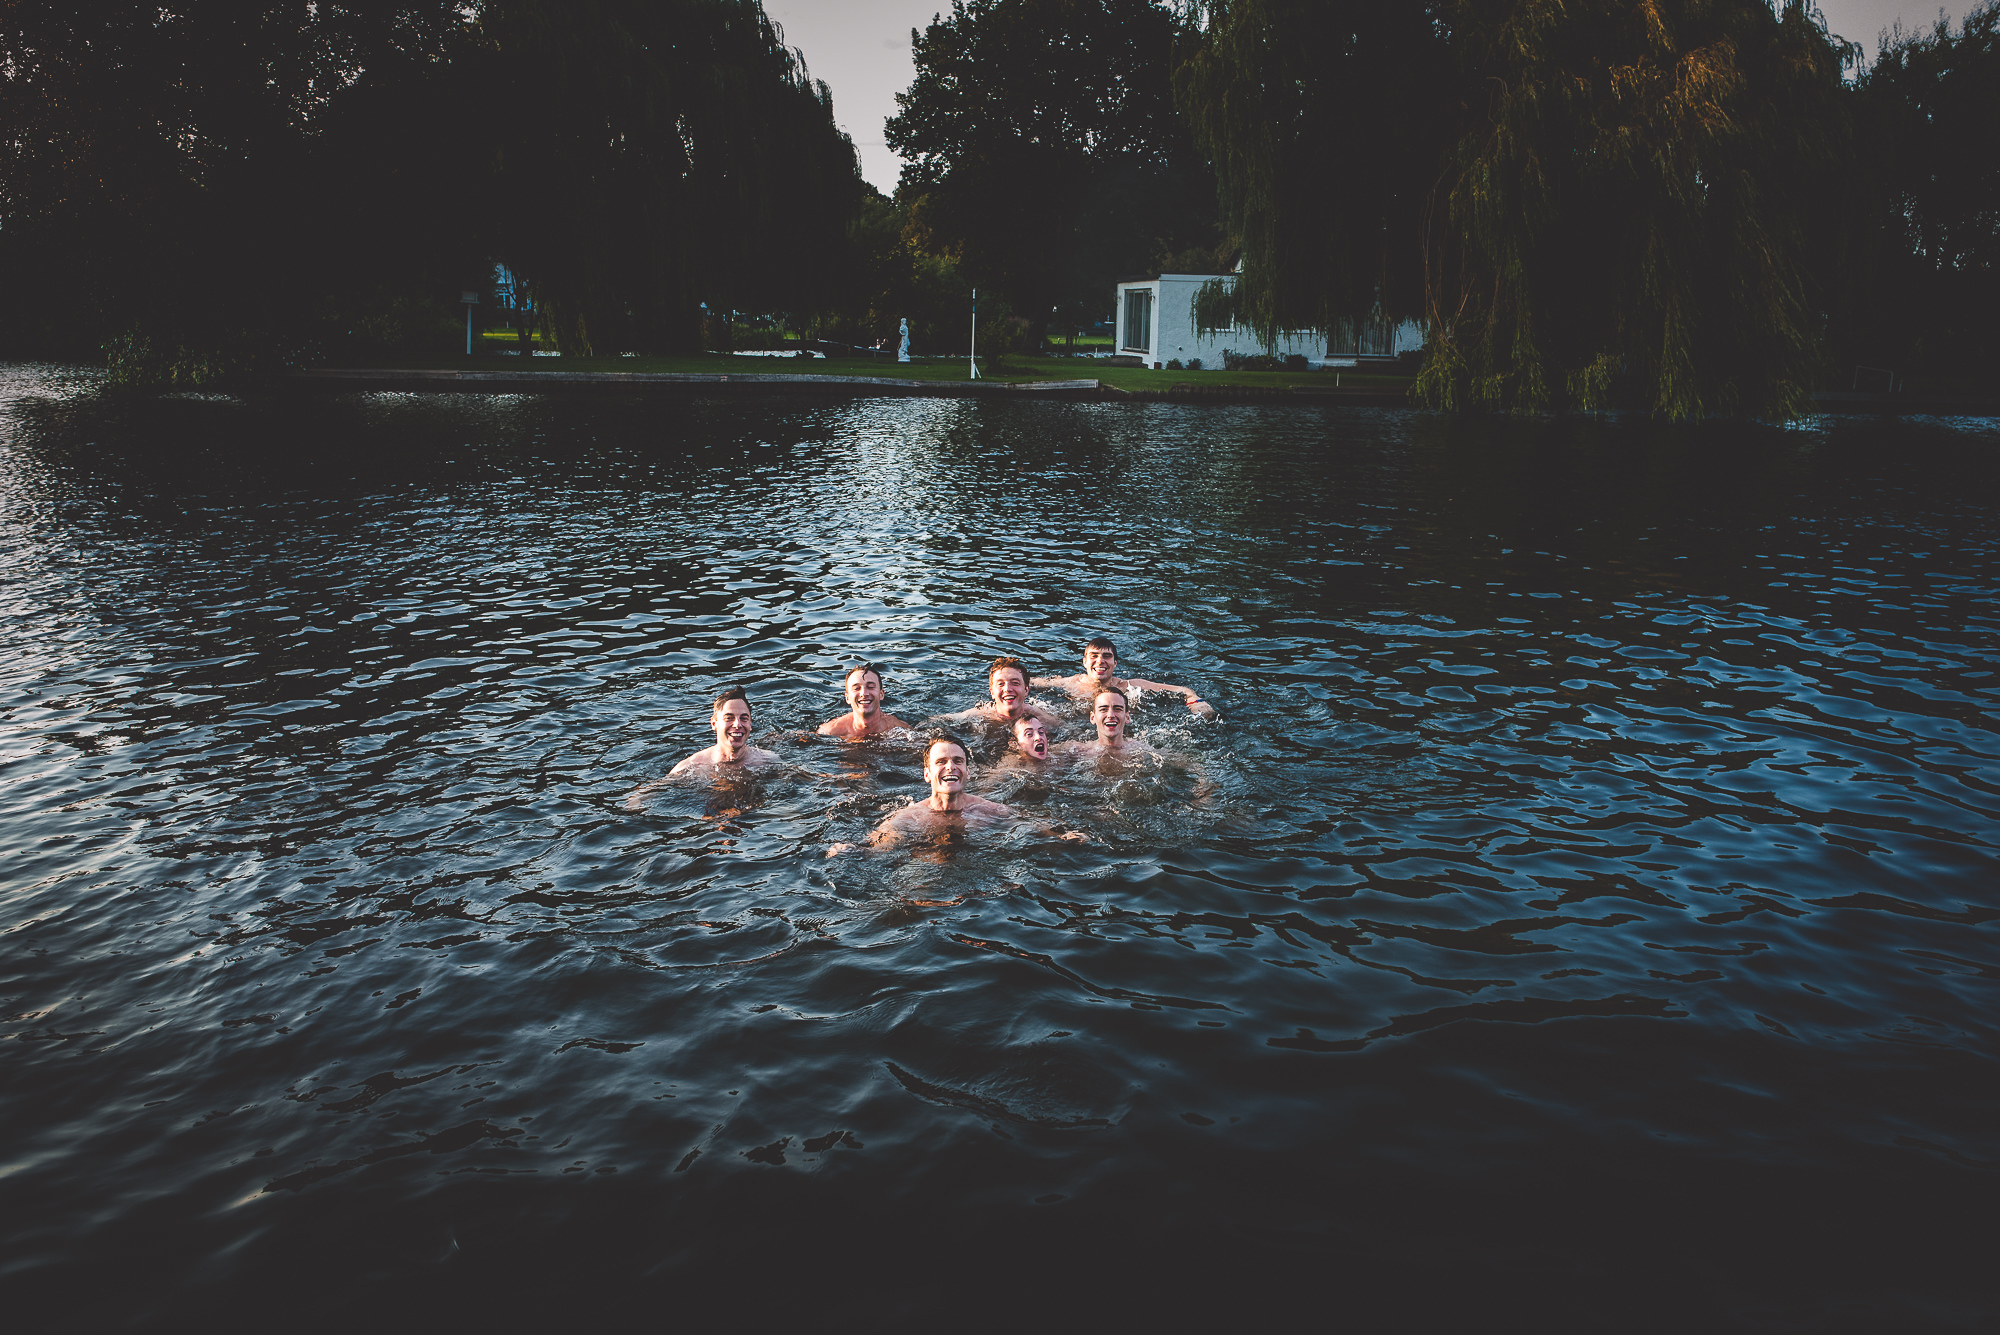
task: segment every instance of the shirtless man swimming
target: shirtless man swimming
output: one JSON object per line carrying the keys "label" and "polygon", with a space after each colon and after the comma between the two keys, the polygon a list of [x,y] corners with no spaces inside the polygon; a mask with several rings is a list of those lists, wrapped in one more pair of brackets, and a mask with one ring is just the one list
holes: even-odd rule
{"label": "shirtless man swimming", "polygon": [[743,687],[732,687],[716,698],[711,717],[711,725],[717,740],[714,746],[702,749],[680,761],[669,773],[669,777],[706,770],[715,772],[718,776],[763,766],[778,761],[777,753],[752,746],[749,742],[752,725],[752,710]]}
{"label": "shirtless man swimming", "polygon": [[779,760],[777,753],[751,746],[752,711],[743,687],[732,687],[721,694],[714,703],[710,723],[717,739],[716,744],[696,752],[676,764],[666,777],[642,783],[627,796],[623,805],[629,810],[640,810],[646,796],[681,775],[706,774],[717,779],[740,776]]}
{"label": "shirtless man swimming", "polygon": [[1023,663],[1017,658],[1003,656],[995,658],[989,666],[987,677],[991,702],[954,714],[943,716],[946,721],[980,720],[1010,725],[1024,717],[1037,717],[1046,724],[1055,722],[1053,715],[1029,703],[1029,675]]}
{"label": "shirtless man swimming", "polygon": [[[1037,717],[1030,715],[1015,721],[1007,747],[992,766],[992,776],[997,781],[1003,773],[1034,776],[1034,780],[1046,780],[1054,769],[1051,760],[1054,749],[1049,726]],[[1017,795],[1033,793],[1039,796],[1046,795],[1046,787],[1031,780],[1031,787],[1020,789]]]}
{"label": "shirtless man swimming", "polygon": [[882,710],[883,689],[880,669],[872,663],[864,663],[849,670],[845,677],[845,696],[851,712],[829,720],[818,727],[818,733],[848,739],[857,739],[873,736],[910,725]]}
{"label": "shirtless man swimming", "polygon": [[1129,736],[1125,730],[1130,718],[1129,700],[1124,692],[1114,687],[1104,687],[1094,698],[1090,716],[1097,733],[1095,740],[1064,743],[1056,749],[1062,753],[1089,757],[1110,756],[1133,756],[1159,753],[1151,745],[1140,739]]}
{"label": "shirtless man swimming", "polygon": [[1012,739],[1006,761],[1037,768],[1045,766],[1051,754],[1051,743],[1049,727],[1041,718],[1029,714],[1014,723]]}
{"label": "shirtless man swimming", "polygon": [[[1017,814],[1006,805],[969,794],[965,789],[970,776],[969,753],[962,743],[947,734],[934,735],[925,751],[924,775],[931,788],[929,798],[909,804],[882,821],[868,839],[868,848],[890,848],[909,838],[946,839],[1011,823]],[[856,849],[858,845],[840,842],[827,849],[827,858]],[[1075,831],[1059,836],[1067,840],[1086,841],[1088,837]]]}
{"label": "shirtless man swimming", "polygon": [[1207,718],[1215,717],[1217,711],[1190,688],[1140,679],[1122,679],[1117,676],[1118,657],[1113,641],[1099,636],[1087,643],[1083,656],[1083,672],[1069,677],[1035,678],[1032,685],[1060,687],[1079,699],[1094,702],[1098,691],[1110,687],[1129,696],[1150,691],[1181,695],[1192,713]]}

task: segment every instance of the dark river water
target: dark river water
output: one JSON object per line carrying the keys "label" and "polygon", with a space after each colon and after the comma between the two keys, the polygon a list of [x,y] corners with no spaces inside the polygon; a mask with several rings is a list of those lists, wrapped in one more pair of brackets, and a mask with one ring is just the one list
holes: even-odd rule
{"label": "dark river water", "polygon": [[[1900,1331],[1995,1329],[1999,1167],[1999,422],[1865,419],[1683,431],[1625,421],[1473,422],[1364,410],[905,400],[338,396],[268,401],[111,398],[75,370],[0,367],[0,1199],[0,1293],[51,1328],[551,1326],[596,1319],[743,1329],[1228,1328]],[[923,790],[915,742],[815,738],[854,659],[884,664],[891,711],[913,721],[974,704],[995,653],[1063,674],[1093,634],[1116,638],[1124,672],[1194,687],[1223,714],[1209,723],[1154,695],[1136,721],[1166,762],[1028,784],[980,766],[974,786],[1094,843],[1067,844],[1029,827],[959,848],[823,857]],[[748,786],[669,785],[629,811],[626,794],[707,742],[709,701],[740,682],[776,764]],[[1088,735],[1081,709],[1044,690],[1065,738]]]}

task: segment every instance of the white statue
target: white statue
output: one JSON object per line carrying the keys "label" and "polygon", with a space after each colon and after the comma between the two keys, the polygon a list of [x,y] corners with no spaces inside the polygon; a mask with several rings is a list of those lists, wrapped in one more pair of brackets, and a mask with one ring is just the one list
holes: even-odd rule
{"label": "white statue", "polygon": [[900,363],[911,363],[909,324],[907,318],[903,318],[900,323],[900,341],[897,361]]}

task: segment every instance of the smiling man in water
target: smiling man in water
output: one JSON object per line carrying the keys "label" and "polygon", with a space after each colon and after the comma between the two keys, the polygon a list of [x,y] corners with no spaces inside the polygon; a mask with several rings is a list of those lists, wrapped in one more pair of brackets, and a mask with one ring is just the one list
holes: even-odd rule
{"label": "smiling man in water", "polygon": [[703,775],[718,780],[739,777],[778,760],[776,753],[749,745],[753,712],[742,687],[732,687],[721,694],[714,703],[709,723],[717,739],[716,744],[690,755],[674,766],[667,776],[642,783],[624,798],[626,810],[641,811],[646,797],[684,775]]}
{"label": "smiling man in water", "polygon": [[1126,730],[1130,717],[1129,699],[1124,692],[1114,687],[1104,687],[1094,698],[1090,716],[1097,733],[1094,740],[1065,743],[1059,749],[1062,753],[1086,756],[1131,756],[1159,753],[1151,745],[1140,739],[1128,735]]}
{"label": "smiling man in water", "polygon": [[818,729],[818,733],[848,739],[866,738],[910,725],[881,709],[884,694],[880,669],[872,663],[862,663],[846,673],[844,689],[850,712],[825,722]]}
{"label": "smiling man in water", "polygon": [[758,748],[748,743],[752,727],[752,710],[744,689],[739,686],[725,691],[715,700],[710,723],[717,739],[715,745],[698,751],[679,762],[670,772],[669,777],[705,770],[721,775],[740,772],[772,763],[778,759],[776,753]]}
{"label": "smiling man in water", "polygon": [[1107,638],[1099,637],[1088,642],[1083,653],[1083,672],[1067,677],[1033,679],[1033,685],[1059,687],[1079,699],[1094,703],[1099,691],[1108,687],[1128,697],[1151,691],[1180,695],[1193,713],[1206,718],[1216,717],[1216,710],[1190,688],[1136,678],[1124,679],[1117,676],[1118,656],[1113,642]]}
{"label": "smiling man in water", "polygon": [[991,702],[954,714],[943,716],[946,721],[978,720],[1010,725],[1025,717],[1037,717],[1046,724],[1055,722],[1053,716],[1029,702],[1029,675],[1025,666],[1019,659],[1008,656],[994,658],[988,669],[987,678]]}
{"label": "smiling man in water", "polygon": [[[881,822],[867,841],[870,848],[890,848],[909,838],[946,841],[1013,822],[1018,816],[1011,807],[969,794],[966,789],[971,773],[969,753],[963,743],[948,734],[934,734],[925,750],[924,776],[931,788],[928,798],[910,803]],[[840,842],[827,849],[828,858],[852,850],[858,846]],[[1058,836],[1072,841],[1087,841],[1087,836],[1075,831]]]}

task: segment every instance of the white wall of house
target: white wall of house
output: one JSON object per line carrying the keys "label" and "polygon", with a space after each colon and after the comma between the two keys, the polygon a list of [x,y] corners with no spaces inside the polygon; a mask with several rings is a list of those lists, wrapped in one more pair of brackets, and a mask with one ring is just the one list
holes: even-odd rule
{"label": "white wall of house", "polygon": [[[1329,353],[1326,336],[1309,332],[1283,335],[1267,345],[1246,328],[1200,333],[1193,312],[1194,297],[1202,285],[1219,277],[1233,283],[1234,275],[1194,274],[1161,274],[1118,283],[1115,319],[1114,353],[1143,356],[1148,366],[1161,367],[1168,361],[1200,359],[1205,369],[1223,369],[1223,352],[1282,356],[1303,355],[1314,365],[1353,365],[1354,351]],[[1385,349],[1372,355],[1390,355],[1423,347],[1423,331],[1416,322],[1405,322],[1387,334]]]}

